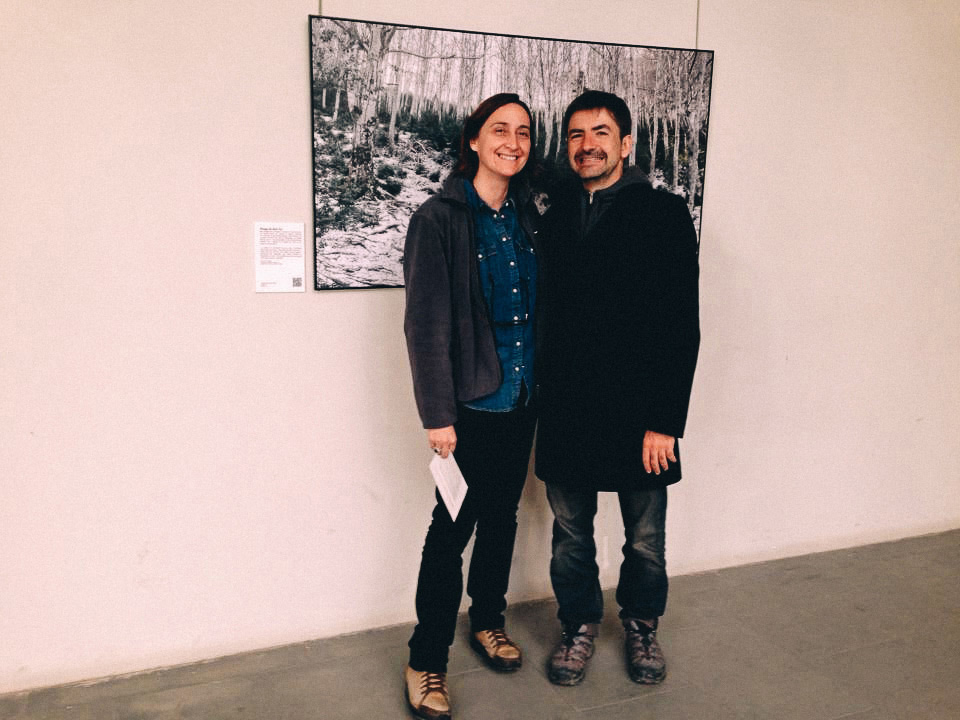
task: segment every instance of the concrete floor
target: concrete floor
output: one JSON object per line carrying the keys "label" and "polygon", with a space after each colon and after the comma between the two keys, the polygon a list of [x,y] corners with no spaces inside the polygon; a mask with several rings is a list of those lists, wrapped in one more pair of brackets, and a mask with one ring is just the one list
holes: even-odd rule
{"label": "concrete floor", "polygon": [[[608,616],[584,684],[573,688],[554,687],[545,678],[544,663],[558,632],[553,602],[524,603],[508,610],[508,629],[525,650],[526,665],[514,675],[499,675],[485,668],[466,645],[463,621],[452,654],[449,680],[456,719],[699,720],[765,719],[776,720],[957,720],[960,716],[960,530],[946,533],[675,578],[660,635],[670,665],[667,680],[657,688],[634,685],[626,676],[621,655],[621,634],[611,591],[607,593]],[[0,718],[7,720],[152,720],[159,719],[234,720],[380,719],[409,717],[401,696],[401,669],[405,661],[409,624],[89,684],[65,686],[0,697]]]}

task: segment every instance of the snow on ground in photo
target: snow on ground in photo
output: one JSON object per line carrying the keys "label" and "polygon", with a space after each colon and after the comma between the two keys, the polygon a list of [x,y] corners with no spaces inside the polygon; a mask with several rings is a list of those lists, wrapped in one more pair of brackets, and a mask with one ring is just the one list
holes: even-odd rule
{"label": "snow on ground in photo", "polygon": [[[388,286],[403,286],[402,267],[403,246],[410,216],[428,197],[439,189],[440,183],[429,180],[429,176],[439,174],[442,179],[453,168],[450,159],[442,152],[425,148],[422,143],[413,139],[410,133],[401,131],[396,149],[391,152],[380,152],[375,158],[376,166],[391,165],[407,172],[405,177],[396,179],[402,186],[396,197],[384,191],[381,199],[360,201],[363,208],[378,217],[376,224],[360,225],[346,229],[326,229],[317,240],[316,263],[317,288],[334,288]],[[418,165],[422,166],[420,173],[414,172]],[[403,155],[409,157],[405,162],[400,161]]]}

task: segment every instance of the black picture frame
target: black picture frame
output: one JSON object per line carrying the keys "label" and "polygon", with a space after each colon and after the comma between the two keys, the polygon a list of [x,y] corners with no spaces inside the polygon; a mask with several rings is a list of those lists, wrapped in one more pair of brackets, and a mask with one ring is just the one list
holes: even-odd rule
{"label": "black picture frame", "polygon": [[653,183],[686,197],[699,236],[705,174],[713,59],[713,51],[487,33],[310,15],[314,238],[314,285],[317,290],[357,288],[402,287],[402,251],[409,216],[439,185],[455,164],[461,122],[482,99],[498,92],[517,92],[531,108],[536,126],[537,152],[554,178],[568,170],[563,140],[558,135],[564,109],[575,96],[587,88],[611,91],[623,97],[633,113],[634,149],[629,161],[646,172]]}

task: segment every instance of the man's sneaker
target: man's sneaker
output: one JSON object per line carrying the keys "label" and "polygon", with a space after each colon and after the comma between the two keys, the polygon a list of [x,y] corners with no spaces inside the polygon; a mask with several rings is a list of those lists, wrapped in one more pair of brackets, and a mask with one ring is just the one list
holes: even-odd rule
{"label": "man's sneaker", "polygon": [[503,629],[495,629],[472,633],[470,639],[470,645],[492,668],[503,671],[513,671],[521,667],[522,661],[522,654],[520,648],[508,637]]}
{"label": "man's sneaker", "polygon": [[451,720],[450,705],[445,673],[423,672],[414,670],[407,665],[405,671],[406,700],[411,710],[418,717],[427,720]]}
{"label": "man's sneaker", "polygon": [[581,625],[564,625],[561,639],[550,659],[548,669],[548,678],[552,683],[567,686],[575,685],[582,681],[587,663],[594,653],[594,641],[599,631],[599,623],[586,623]]}
{"label": "man's sneaker", "polygon": [[666,674],[666,664],[662,649],[656,638],[657,623],[654,619],[652,626],[643,620],[629,619],[624,619],[623,624],[626,632],[625,641],[625,649],[628,671],[631,679],[635,682],[643,684],[656,684],[661,682]]}

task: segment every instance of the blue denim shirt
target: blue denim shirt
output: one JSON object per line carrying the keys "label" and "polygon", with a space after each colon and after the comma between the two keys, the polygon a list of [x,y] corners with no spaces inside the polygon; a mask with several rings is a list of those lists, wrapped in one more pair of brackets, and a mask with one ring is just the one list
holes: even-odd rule
{"label": "blue denim shirt", "polygon": [[533,247],[519,222],[514,201],[509,196],[499,211],[492,210],[477,194],[471,182],[465,180],[467,202],[473,211],[478,269],[483,292],[493,325],[497,351],[503,372],[504,381],[496,392],[467,403],[468,408],[506,413],[516,407],[522,385],[526,385],[528,402],[534,386],[534,311],[536,299],[537,260]]}

